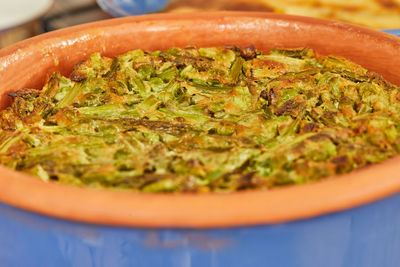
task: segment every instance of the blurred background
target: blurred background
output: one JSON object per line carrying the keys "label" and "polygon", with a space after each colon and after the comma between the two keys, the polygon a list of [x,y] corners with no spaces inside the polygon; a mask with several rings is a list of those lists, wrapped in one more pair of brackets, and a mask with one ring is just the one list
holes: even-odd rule
{"label": "blurred background", "polygon": [[79,24],[105,19],[113,17],[101,9],[95,0],[14,0],[10,1],[6,0],[0,0],[0,48],[5,47],[19,41],[41,33]]}
{"label": "blurred background", "polygon": [[261,11],[308,16],[344,21],[386,31],[393,34],[400,35],[400,0],[207,0],[96,0],[14,0],[10,1],[0,0],[0,48],[5,47],[19,41],[41,33],[79,24],[116,17],[135,15],[158,12],[172,12],[178,16],[181,12],[219,10]]}

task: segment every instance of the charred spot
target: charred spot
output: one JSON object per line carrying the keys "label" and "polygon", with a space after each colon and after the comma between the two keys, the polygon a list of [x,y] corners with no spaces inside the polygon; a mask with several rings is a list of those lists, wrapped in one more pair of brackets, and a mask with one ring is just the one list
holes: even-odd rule
{"label": "charred spot", "polygon": [[24,99],[19,97],[15,99],[13,105],[11,106],[14,112],[20,119],[24,119],[26,116],[30,114],[30,112],[27,101]]}
{"label": "charred spot", "polygon": [[173,63],[178,67],[182,67],[186,66],[186,64],[181,58],[177,58],[173,60]]}
{"label": "charred spot", "polygon": [[25,88],[8,94],[8,96],[12,97],[13,99],[17,98],[21,98],[27,100],[31,98],[35,98],[35,97],[39,96],[40,93],[39,90],[33,89]]}
{"label": "charred spot", "polygon": [[331,119],[337,116],[338,112],[334,111],[325,111],[323,114],[324,117],[327,118]]}
{"label": "charred spot", "polygon": [[302,59],[300,58],[305,58],[309,56],[314,54],[312,49],[308,48],[296,48],[292,49],[273,49],[273,51],[275,51],[279,53],[288,57],[297,58]]}
{"label": "charred spot", "polygon": [[211,110],[208,108],[207,107],[206,112],[211,116],[209,117],[214,118],[215,116],[215,112]]}
{"label": "charred spot", "polygon": [[166,179],[172,177],[172,175],[166,174],[158,174],[150,173],[146,173],[140,176],[131,177],[131,179],[139,180],[141,182],[141,186],[138,188],[142,189],[146,186],[161,180]]}
{"label": "charred spot", "polygon": [[240,55],[245,59],[252,59],[256,57],[257,53],[256,49],[255,49],[254,45],[250,45],[250,46],[242,48],[238,48],[240,49]]}
{"label": "charred spot", "polygon": [[177,136],[179,136],[192,129],[189,125],[182,123],[175,124],[170,122],[162,121],[137,120],[120,120],[116,119],[118,120],[110,120],[115,122],[119,121],[123,123],[127,128],[126,131],[134,130],[137,128],[134,126],[143,126],[152,130],[158,131]]}
{"label": "charred spot", "polygon": [[46,119],[48,117],[52,115],[54,115],[55,111],[52,104],[48,103],[44,104],[42,108],[40,113],[38,114],[40,114],[42,118]]}
{"label": "charred spot", "polygon": [[370,80],[371,79],[367,76],[369,75],[362,75],[356,74],[347,70],[342,70],[344,71],[332,71],[332,72],[340,74],[342,77],[354,82],[358,83],[359,82],[366,82]]}
{"label": "charred spot", "polygon": [[356,103],[355,101],[353,108],[355,111],[359,112],[361,108],[364,103],[362,102]]}
{"label": "charred spot", "polygon": [[330,124],[335,122],[335,118],[337,117],[338,113],[339,112],[333,111],[325,111],[322,116],[321,118],[325,124]]}
{"label": "charred spot", "polygon": [[156,170],[155,166],[153,166],[147,162],[144,165],[143,172],[146,174],[150,174],[155,172]]}
{"label": "charred spot", "polygon": [[356,135],[360,135],[366,132],[367,130],[367,124],[362,122],[363,123],[360,123],[356,126],[358,127],[353,128],[353,133]]}
{"label": "charred spot", "polygon": [[240,175],[239,180],[239,185],[237,189],[240,190],[242,190],[255,187],[255,186],[259,185],[259,183],[258,179],[253,179],[256,177],[254,177],[256,172],[250,172],[248,173],[247,173]]}
{"label": "charred spot", "polygon": [[59,180],[59,177],[56,175],[50,175],[49,178],[50,180],[57,181]]}
{"label": "charred spot", "polygon": [[194,50],[197,48],[193,46],[187,46],[183,49],[186,50]]}
{"label": "charred spot", "polygon": [[191,55],[186,55],[182,57],[182,61],[183,59],[187,66],[189,64],[193,64],[197,62],[197,61],[201,61],[205,59],[201,58],[194,57]]}
{"label": "charred spot", "polygon": [[237,52],[240,52],[240,48],[238,46],[232,45],[225,45],[224,48]]}
{"label": "charred spot", "polygon": [[305,124],[301,131],[302,133],[306,133],[313,132],[317,131],[319,127],[318,124],[314,123],[309,123]]}
{"label": "charred spot", "polygon": [[266,100],[270,99],[269,98],[269,94],[267,90],[262,90],[260,94],[260,97]]}
{"label": "charred spot", "polygon": [[306,97],[309,99],[314,97],[318,95],[318,94],[317,90],[307,90],[309,91],[305,92]]}
{"label": "charred spot", "polygon": [[346,168],[350,162],[349,157],[346,155],[340,155],[342,156],[337,156],[331,159],[331,163],[332,163],[336,166],[336,170],[339,172],[345,171]]}
{"label": "charred spot", "polygon": [[159,54],[159,57],[163,58],[161,59],[166,59],[170,56],[167,52],[163,51],[162,50]]}
{"label": "charred spot", "polygon": [[184,97],[187,91],[187,88],[185,87],[179,87],[179,88],[175,90],[173,94],[174,94],[174,97],[179,99],[180,98]]}
{"label": "charred spot", "polygon": [[296,101],[295,99],[291,99],[286,102],[280,107],[275,111],[275,115],[279,116],[286,115],[296,116],[304,106],[304,102],[300,101]]}
{"label": "charred spot", "polygon": [[71,80],[76,82],[80,82],[86,79],[87,79],[87,75],[86,74],[82,72],[77,68],[78,69],[74,69],[70,76],[70,78]]}
{"label": "charred spot", "polygon": [[205,71],[211,68],[212,66],[208,59],[203,58],[199,58],[188,55],[184,56],[181,56],[171,59],[172,63],[177,67],[184,67],[189,65],[193,65],[194,67],[200,71]]}
{"label": "charred spot", "polygon": [[118,71],[120,70],[120,64],[118,58],[114,58],[110,67],[110,70],[106,73],[101,76],[103,77],[110,77]]}
{"label": "charred spot", "polygon": [[200,165],[199,161],[195,159],[189,159],[191,160],[187,160],[189,161],[187,162],[190,167],[195,167]]}
{"label": "charred spot", "polygon": [[212,128],[208,130],[208,134],[216,134],[217,132],[218,131],[214,128]]}
{"label": "charred spot", "polygon": [[271,89],[270,89],[267,96],[267,100],[269,101],[269,104],[276,104],[278,96],[278,95],[277,91],[280,89],[273,88]]}

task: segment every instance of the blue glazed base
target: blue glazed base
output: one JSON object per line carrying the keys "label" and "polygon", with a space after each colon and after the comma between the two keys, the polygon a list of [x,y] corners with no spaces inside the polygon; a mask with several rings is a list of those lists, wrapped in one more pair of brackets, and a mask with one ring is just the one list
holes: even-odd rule
{"label": "blue glazed base", "polygon": [[400,37],[400,29],[388,29],[386,30],[381,30],[384,32]]}
{"label": "blue glazed base", "polygon": [[39,215],[17,209],[0,203],[0,266],[9,267],[19,266],[38,267],[56,266],[93,267],[145,266],[158,267],[206,267],[267,266],[296,267],[400,267],[400,193],[380,201],[354,209],[318,217],[312,219],[274,225],[201,230],[191,229],[145,229],[102,226],[66,221]]}

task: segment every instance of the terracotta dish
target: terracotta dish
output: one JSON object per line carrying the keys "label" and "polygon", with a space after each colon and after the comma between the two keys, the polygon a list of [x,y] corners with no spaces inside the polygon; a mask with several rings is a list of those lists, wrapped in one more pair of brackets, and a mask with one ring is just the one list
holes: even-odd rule
{"label": "terracotta dish", "polygon": [[[95,52],[108,56],[114,56],[133,49],[164,49],[174,46],[183,47],[188,45],[205,46],[216,46],[230,44],[245,46],[253,44],[258,49],[266,51],[274,47],[294,48],[299,47],[311,47],[321,54],[332,54],[345,57],[382,76],[396,85],[400,85],[400,39],[385,33],[339,22],[300,17],[262,13],[252,13],[216,12],[212,13],[159,14],[108,20],[69,28],[45,34],[16,44],[0,51],[0,101],[2,109],[10,103],[9,92],[27,87],[40,88],[48,74],[57,70],[66,76],[70,73],[74,64]],[[45,183],[32,177],[0,166],[0,198],[4,214],[13,214],[8,205],[32,212],[64,219],[104,225],[144,227],[212,228],[280,223],[341,211],[363,205],[376,208],[378,204],[368,204],[386,197],[390,207],[399,206],[397,194],[400,190],[400,157],[388,161],[344,175],[305,185],[293,186],[264,191],[224,194],[183,194],[169,195],[141,194],[72,187],[53,183]],[[310,227],[323,219],[314,218],[298,223],[292,223],[279,226],[263,226],[265,231],[279,232],[286,227],[293,229],[308,222]],[[374,225],[380,229],[388,236],[397,233],[392,239],[398,238],[398,231],[381,225]],[[282,236],[283,247],[295,244],[290,240],[291,230]],[[239,249],[246,245],[246,241],[237,239],[232,246]],[[344,229],[333,216],[333,231]],[[391,264],[378,266],[398,266],[399,262],[395,263],[396,255],[391,253]],[[277,245],[266,239],[258,244],[267,247]],[[132,235],[128,242],[135,242],[132,228],[121,228]],[[99,233],[105,229],[116,231],[120,228],[93,228]],[[333,250],[340,254],[342,239]],[[239,234],[241,227],[226,234]],[[400,219],[398,215],[391,223],[398,225]],[[172,261],[168,266],[189,266],[182,263],[174,265]],[[342,211],[337,216],[353,216]],[[315,266],[298,264],[275,266]],[[166,245],[163,251],[172,257]],[[197,261],[208,266],[209,260]],[[54,224],[66,224],[62,221],[54,220]],[[253,262],[257,267],[264,257],[259,257],[260,262]],[[364,226],[362,234],[370,233]],[[18,219],[21,224],[32,222]],[[361,212],[358,208],[347,212]],[[330,266],[356,266],[347,264]],[[196,231],[200,236],[207,232]],[[100,247],[108,247],[105,241]],[[34,216],[32,220],[43,220]],[[244,228],[257,229],[262,226]],[[326,242],[317,238],[315,242]],[[122,237],[122,231],[115,236]],[[368,246],[375,239],[369,239]],[[55,231],[65,231],[62,227]],[[382,222],[391,218],[386,216]],[[4,234],[8,228],[2,228]],[[140,243],[143,247],[148,243]],[[357,266],[373,266],[361,264]],[[152,244],[158,244],[156,239]]]}

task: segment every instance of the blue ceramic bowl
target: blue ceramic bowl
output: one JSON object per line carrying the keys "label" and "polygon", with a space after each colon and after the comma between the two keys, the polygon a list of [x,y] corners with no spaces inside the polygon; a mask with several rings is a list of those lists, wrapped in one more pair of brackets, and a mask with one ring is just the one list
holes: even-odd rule
{"label": "blue ceramic bowl", "polygon": [[[306,185],[281,188],[263,192],[247,192],[224,195],[213,194],[197,195],[149,195],[80,188],[43,182],[0,166],[0,266],[45,267],[49,266],[116,267],[205,267],[273,266],[286,267],[400,267],[400,157],[387,162],[345,175]],[[400,57],[400,39],[380,32],[346,24],[308,18],[258,13],[217,12],[180,15],[179,19],[168,14],[116,19],[84,25],[49,33],[0,50],[0,105],[7,105],[6,92],[26,87],[41,87],[45,75],[57,69],[67,76],[74,63],[96,51],[111,56],[136,48],[151,49],[162,49],[173,46],[234,44],[243,46],[252,43],[259,49],[267,50],[272,47],[292,47],[309,46],[324,54],[330,53],[345,56],[382,75],[394,83],[400,84],[400,64],[396,58]]]}
{"label": "blue ceramic bowl", "polygon": [[58,267],[80,266],[85,267],[132,267],[202,267],[206,266],[221,267],[269,266],[274,267],[382,267],[398,267],[400,263],[400,211],[400,194],[357,208],[311,219],[272,225],[264,225],[248,227],[238,227],[223,229],[178,229],[168,228],[158,229],[103,226],[67,221],[39,215],[6,205],[0,203],[0,258],[1,266]]}
{"label": "blue ceramic bowl", "polygon": [[157,12],[161,10],[166,7],[166,5],[172,0],[133,0],[135,1],[127,0],[97,0],[97,2],[102,9],[112,15],[116,17],[121,17],[134,15],[138,15]]}

